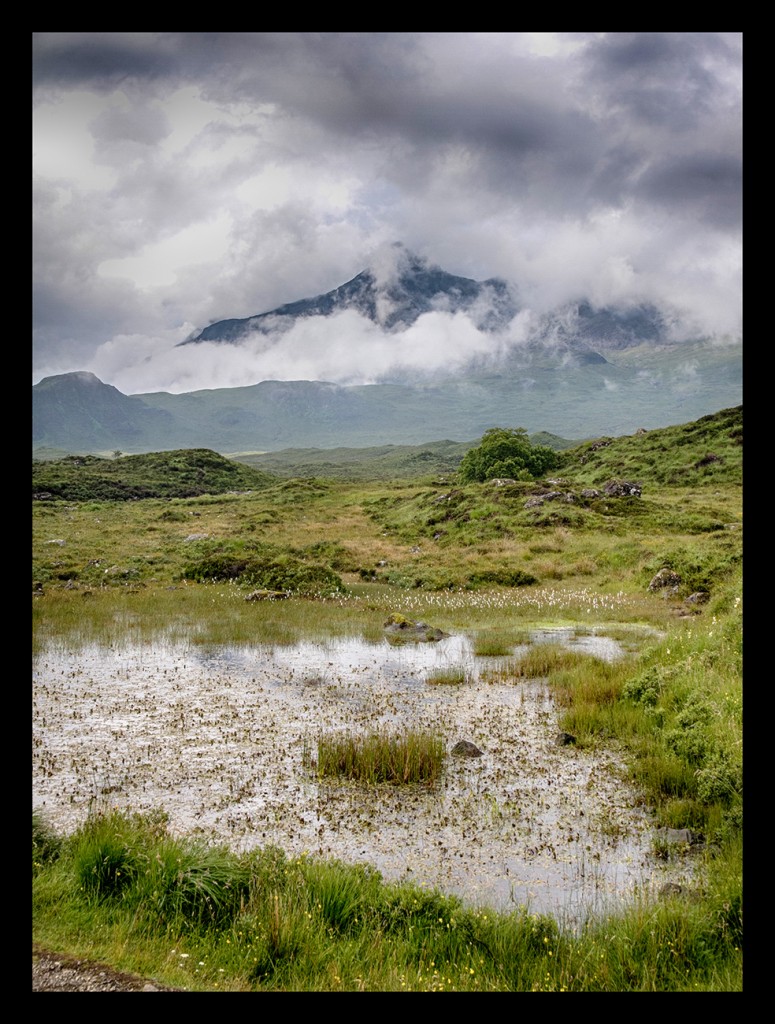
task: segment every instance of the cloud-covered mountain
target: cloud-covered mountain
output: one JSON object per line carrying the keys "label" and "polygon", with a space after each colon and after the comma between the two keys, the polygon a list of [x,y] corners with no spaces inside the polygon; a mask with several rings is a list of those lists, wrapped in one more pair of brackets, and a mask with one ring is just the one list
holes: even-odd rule
{"label": "cloud-covered mountain", "polygon": [[208,326],[195,337],[181,343],[216,342],[238,343],[256,332],[269,335],[290,330],[299,320],[314,317],[325,317],[344,312],[355,312],[389,333],[411,326],[423,314],[435,312],[466,313],[478,330],[504,329],[518,312],[518,307],[506,281],[494,278],[481,282],[451,274],[409,251],[402,243],[396,242],[377,250],[368,267],[351,280],[325,294],[288,303],[270,311],[245,318],[221,320]]}
{"label": "cloud-covered mountain", "polygon": [[[354,278],[327,293],[295,301],[250,317],[219,320],[180,344],[189,345],[206,342],[255,345],[259,334],[267,339],[260,345],[265,351],[303,321],[355,313],[386,334],[398,335],[427,314],[464,315],[472,330],[498,339],[471,349],[471,363],[456,361],[455,372],[459,373],[486,358],[491,365],[513,356],[517,347],[524,362],[524,354],[547,349],[556,354],[574,354],[587,362],[592,354],[643,344],[668,340],[666,319],[654,306],[645,304],[626,308],[596,308],[585,299],[539,317],[521,307],[516,288],[500,278],[478,281],[451,274],[395,242],[376,251],[368,267]],[[392,366],[391,375],[396,377],[396,366]]]}
{"label": "cloud-covered mountain", "polygon": [[[33,446],[85,451],[119,449],[130,452],[202,446],[224,452],[276,450],[287,447],[324,447],[422,443],[438,439],[474,440],[492,426],[518,426],[577,438],[674,425],[742,402],[742,371],[739,346],[723,346],[706,339],[671,342],[669,319],[652,305],[598,308],[582,300],[540,316],[520,307],[516,290],[497,278],[480,282],[452,275],[396,244],[380,249],[366,270],[332,291],[247,318],[218,321],[173,350],[193,366],[264,352],[267,368],[286,372],[248,376],[251,383],[170,393],[163,390],[129,396],[84,371],[48,377],[33,387]],[[336,371],[332,376],[320,374],[321,367]]]}

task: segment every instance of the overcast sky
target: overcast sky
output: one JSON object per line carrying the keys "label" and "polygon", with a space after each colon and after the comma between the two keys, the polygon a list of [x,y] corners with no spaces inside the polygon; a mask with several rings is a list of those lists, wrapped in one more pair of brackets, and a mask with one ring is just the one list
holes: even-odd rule
{"label": "overcast sky", "polygon": [[245,385],[264,379],[368,380],[375,353],[422,351],[455,358],[486,344],[465,318],[437,314],[389,344],[357,316],[315,325],[269,352],[212,345],[175,347],[215,320],[252,315],[335,288],[361,272],[379,247],[397,240],[452,273],[481,280],[500,275],[516,285],[525,309],[538,313],[583,296],[597,303],[654,300],[678,316],[687,334],[740,338],[742,331],[742,37],[741,33],[39,33],[33,35],[34,307],[33,378],[86,369],[128,394]]}

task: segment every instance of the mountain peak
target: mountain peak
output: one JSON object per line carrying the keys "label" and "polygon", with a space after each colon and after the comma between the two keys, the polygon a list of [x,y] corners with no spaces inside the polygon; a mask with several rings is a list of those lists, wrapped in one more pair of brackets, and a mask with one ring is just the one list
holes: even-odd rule
{"label": "mountain peak", "polygon": [[283,305],[273,310],[243,319],[222,320],[207,327],[196,337],[182,343],[213,342],[239,344],[252,334],[279,335],[289,330],[301,319],[353,311],[389,332],[404,329],[414,323],[421,315],[432,312],[467,313],[480,330],[493,330],[505,326],[518,311],[506,283],[497,279],[480,282],[451,274],[412,252],[400,240],[378,246],[370,255],[367,268],[351,280],[327,293]]}
{"label": "mountain peak", "polygon": [[400,241],[394,241],[377,247],[370,255],[368,261],[368,269],[374,278],[375,284],[378,288],[384,289],[393,287],[403,278],[427,268],[428,261],[419,257],[411,251]]}

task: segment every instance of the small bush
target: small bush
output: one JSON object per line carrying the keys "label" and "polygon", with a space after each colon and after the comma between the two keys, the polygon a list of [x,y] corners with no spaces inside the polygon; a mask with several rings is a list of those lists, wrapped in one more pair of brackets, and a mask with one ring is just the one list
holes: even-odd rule
{"label": "small bush", "polygon": [[204,555],[184,566],[181,577],[199,582],[220,582],[232,580],[251,587],[307,595],[338,593],[345,592],[343,581],[336,573],[324,566],[312,565],[290,555],[279,555],[275,557],[264,557],[248,554],[220,553],[216,552]]}
{"label": "small bush", "polygon": [[473,585],[499,585],[507,587],[517,587],[533,585],[540,581],[532,574],[519,569],[496,568],[498,569],[481,571],[469,576],[467,581]]}

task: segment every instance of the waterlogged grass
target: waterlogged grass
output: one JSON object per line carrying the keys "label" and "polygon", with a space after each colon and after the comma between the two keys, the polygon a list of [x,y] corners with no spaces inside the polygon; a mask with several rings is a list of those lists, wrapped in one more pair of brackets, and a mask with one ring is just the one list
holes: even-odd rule
{"label": "waterlogged grass", "polygon": [[589,655],[567,650],[558,644],[550,643],[540,643],[532,646],[525,652],[512,660],[510,669],[515,677],[534,678],[548,676],[570,666],[587,666],[591,659]]}
{"label": "waterlogged grass", "polygon": [[530,634],[529,630],[501,629],[485,629],[477,632],[474,639],[473,652],[477,657],[494,657],[511,655],[517,645],[530,643]]}
{"label": "waterlogged grass", "polygon": [[378,730],[365,736],[347,734],[321,737],[318,741],[316,770],[319,778],[336,777],[369,784],[384,783],[403,784],[416,783],[434,784],[441,778],[444,762],[444,739],[434,732],[411,731],[397,736]]}
{"label": "waterlogged grass", "polygon": [[426,682],[432,685],[462,685],[471,682],[473,678],[472,673],[463,667],[451,666],[450,667],[431,671],[426,675]]}
{"label": "waterlogged grass", "polygon": [[[75,952],[189,991],[741,991],[742,911],[734,857],[717,857],[709,869],[702,900],[689,903],[677,897],[635,904],[625,915],[567,933],[552,918],[531,914],[525,907],[505,914],[463,906],[458,899],[408,883],[386,883],[370,867],[306,856],[290,858],[273,846],[239,856],[186,839],[171,838],[159,817],[112,813],[89,820],[71,836],[61,838],[57,855],[42,862],[33,860],[33,901],[36,941],[56,950],[78,928]],[[127,865],[127,875],[95,873],[94,864]]]}
{"label": "waterlogged grass", "polygon": [[670,609],[643,594],[597,593],[588,587],[542,587],[533,589],[445,592],[401,591],[385,585],[351,584],[346,595],[290,598],[282,601],[246,601],[249,591],[234,584],[181,583],[163,588],[111,588],[95,592],[73,588],[44,593],[33,600],[33,649],[59,639],[71,643],[113,643],[121,637],[151,642],[163,640],[210,644],[294,643],[306,638],[355,635],[374,640],[384,636],[385,617],[396,612],[413,621],[423,621],[449,632],[465,632],[475,638],[480,653],[508,651],[511,639],[522,644],[532,628],[604,623],[627,633],[649,622],[662,626],[670,618]]}

